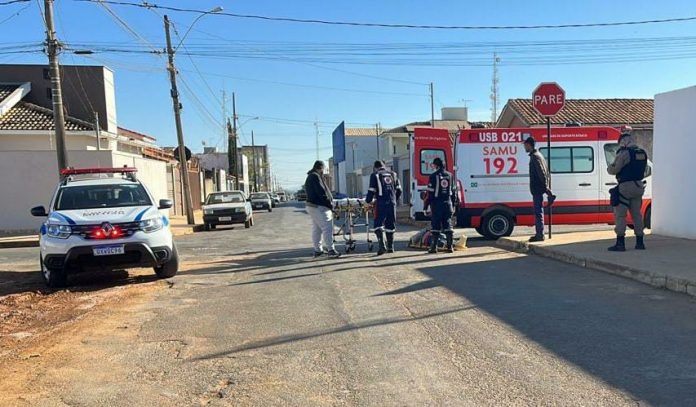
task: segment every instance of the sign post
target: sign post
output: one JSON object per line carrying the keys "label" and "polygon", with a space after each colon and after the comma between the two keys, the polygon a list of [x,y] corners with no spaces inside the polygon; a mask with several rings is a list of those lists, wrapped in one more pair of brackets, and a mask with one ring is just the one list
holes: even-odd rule
{"label": "sign post", "polygon": [[[543,82],[537,86],[532,95],[533,107],[537,112],[546,118],[547,130],[547,142],[549,178],[549,189],[551,189],[551,162],[552,158],[551,149],[551,127],[550,118],[558,113],[565,106],[565,92],[556,82]],[[552,205],[547,205],[548,215],[548,219],[549,239],[552,238]]]}

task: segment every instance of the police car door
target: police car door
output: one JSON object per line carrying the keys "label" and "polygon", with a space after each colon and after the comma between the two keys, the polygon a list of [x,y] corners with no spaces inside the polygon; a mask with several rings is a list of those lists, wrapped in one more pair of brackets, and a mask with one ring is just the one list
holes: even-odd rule
{"label": "police car door", "polygon": [[553,207],[553,222],[561,224],[589,224],[598,222],[600,169],[605,164],[597,162],[597,153],[598,143],[594,141],[585,141],[581,142],[556,142],[552,144],[550,157],[545,141],[538,150],[543,154],[550,166],[553,193],[558,197]]}

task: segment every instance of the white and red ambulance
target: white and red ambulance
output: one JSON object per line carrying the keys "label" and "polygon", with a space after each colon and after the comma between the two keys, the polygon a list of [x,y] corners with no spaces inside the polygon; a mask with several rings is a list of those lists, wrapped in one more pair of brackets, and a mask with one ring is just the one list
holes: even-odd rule
{"label": "white and red ambulance", "polygon": [[[607,167],[613,160],[618,149],[619,130],[611,127],[552,127],[550,158],[547,146],[547,132],[545,128],[496,128],[460,130],[454,143],[446,144],[451,139],[446,129],[415,129],[412,149],[414,184],[413,191],[420,190],[427,182],[425,160],[440,154],[440,150],[453,149],[452,158],[445,160],[446,168],[454,173],[459,189],[459,206],[457,212],[457,227],[474,227],[483,236],[493,239],[511,234],[515,225],[532,226],[534,221],[529,184],[529,159],[522,142],[531,135],[536,141],[536,147],[549,161],[552,177],[552,189],[557,198],[553,206],[553,224],[613,224],[613,209],[609,203],[609,189],[617,185],[616,178],[607,172]],[[650,227],[651,203],[651,164],[649,164],[646,191],[642,212],[646,226]],[[424,219],[421,195],[412,193],[412,214],[415,219]],[[423,133],[431,135],[421,143]]]}

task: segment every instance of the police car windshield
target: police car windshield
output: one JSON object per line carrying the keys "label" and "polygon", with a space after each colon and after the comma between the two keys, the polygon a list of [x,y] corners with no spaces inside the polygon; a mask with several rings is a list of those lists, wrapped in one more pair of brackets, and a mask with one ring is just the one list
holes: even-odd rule
{"label": "police car windshield", "polygon": [[235,203],[240,203],[245,201],[244,196],[240,193],[222,193],[218,194],[210,194],[205,204]]}
{"label": "police car windshield", "polygon": [[119,207],[152,205],[150,198],[142,185],[134,184],[113,184],[111,185],[98,185],[66,186],[60,189],[56,198],[55,205],[55,210],[68,210]]}

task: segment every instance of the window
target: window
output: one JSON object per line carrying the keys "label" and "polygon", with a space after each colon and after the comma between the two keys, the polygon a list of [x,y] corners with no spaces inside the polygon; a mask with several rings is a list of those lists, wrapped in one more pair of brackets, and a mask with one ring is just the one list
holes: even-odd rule
{"label": "window", "polygon": [[434,159],[439,157],[442,161],[446,169],[447,166],[445,154],[444,150],[426,149],[422,149],[420,153],[420,171],[422,175],[429,175],[436,171],[432,163]]}
{"label": "window", "polygon": [[240,193],[219,193],[215,194],[209,194],[206,204],[232,203],[240,203],[245,201],[244,196]]}
{"label": "window", "polygon": [[[619,145],[616,143],[604,144],[605,158],[607,162],[607,166],[611,165],[614,161],[619,148]],[[651,176],[652,172],[652,167],[648,164],[646,167],[645,173],[644,175],[646,178]]]}
{"label": "window", "polygon": [[52,100],[52,88],[48,87],[46,89],[46,95],[49,100]]}
{"label": "window", "polygon": [[69,186],[61,189],[58,194],[55,206],[55,210],[66,210],[87,209],[113,207],[136,206],[152,205],[151,200],[142,185],[134,184],[126,184],[124,185],[115,184],[111,185]]}
{"label": "window", "polygon": [[541,148],[540,151],[550,165],[550,169],[551,173],[591,173],[594,169],[594,155],[592,147],[552,147],[551,152],[551,158],[549,159],[547,148]]}
{"label": "window", "polygon": [[619,147],[618,143],[608,143],[610,144],[605,144],[604,147],[605,157],[607,162],[607,166],[611,165],[614,161]]}

